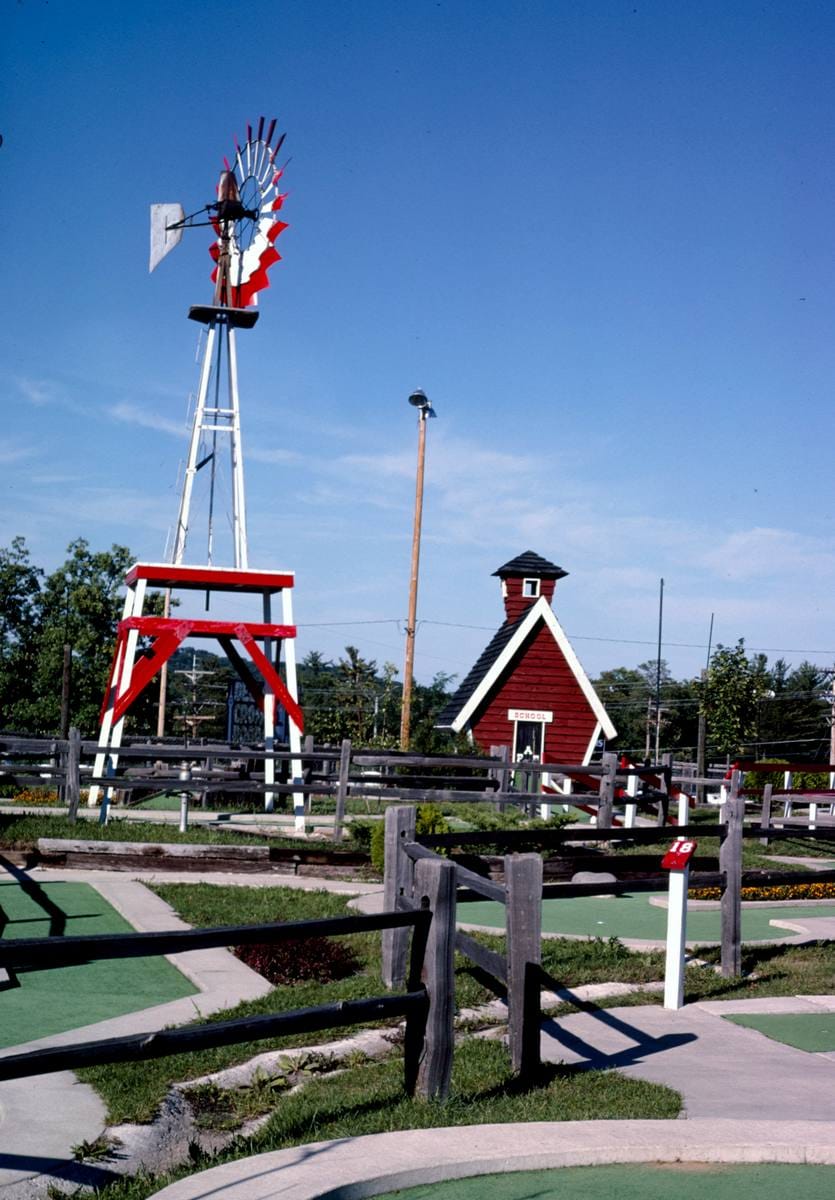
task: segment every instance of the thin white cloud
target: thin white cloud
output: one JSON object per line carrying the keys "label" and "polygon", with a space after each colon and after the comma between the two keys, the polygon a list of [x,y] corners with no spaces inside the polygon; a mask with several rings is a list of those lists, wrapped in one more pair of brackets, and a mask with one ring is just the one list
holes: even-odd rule
{"label": "thin white cloud", "polygon": [[39,450],[31,445],[18,443],[9,439],[0,439],[0,464],[6,466],[31,459],[39,454]]}
{"label": "thin white cloud", "polygon": [[764,577],[789,576],[793,579],[831,580],[835,572],[835,541],[781,528],[756,527],[729,534],[703,555],[703,563],[721,577],[739,582]]}
{"label": "thin white cloud", "polygon": [[22,376],[18,376],[15,381],[20,394],[30,403],[38,407],[42,407],[55,402],[60,398],[59,387],[52,381]]}
{"label": "thin white cloud", "polygon": [[175,421],[160,414],[149,411],[128,402],[121,402],[107,408],[108,414],[115,420],[183,438],[187,427],[183,421]]}

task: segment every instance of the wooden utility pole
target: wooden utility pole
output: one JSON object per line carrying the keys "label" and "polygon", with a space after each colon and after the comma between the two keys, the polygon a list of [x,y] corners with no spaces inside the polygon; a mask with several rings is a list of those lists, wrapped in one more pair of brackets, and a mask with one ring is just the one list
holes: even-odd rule
{"label": "wooden utility pole", "polygon": [[72,649],[70,643],[65,643],[63,647],[62,682],[60,714],[60,737],[65,740],[69,737],[72,664]]}
{"label": "wooden utility pole", "polygon": [[417,390],[409,398],[409,402],[419,409],[416,489],[410,575],[409,610],[407,621],[401,716],[400,743],[401,749],[408,750],[410,740],[411,698],[413,681],[416,617],[423,499],[426,432],[426,420],[435,413],[423,391]]}

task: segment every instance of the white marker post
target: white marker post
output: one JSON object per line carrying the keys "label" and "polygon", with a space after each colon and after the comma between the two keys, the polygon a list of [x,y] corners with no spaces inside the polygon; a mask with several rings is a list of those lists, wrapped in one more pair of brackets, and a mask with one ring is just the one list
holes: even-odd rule
{"label": "white marker post", "polygon": [[689,879],[689,862],[697,847],[696,841],[677,839],[662,860],[661,868],[669,870],[668,912],[664,996],[664,1008],[678,1010],[684,1003],[684,977],[686,942],[687,899]]}
{"label": "white marker post", "polygon": [[[183,833],[188,832],[189,806],[189,800],[190,798],[188,789],[180,791],[180,810],[179,831]],[[188,762],[184,761],[179,772],[179,779],[183,782],[187,782],[191,780],[191,771]]]}

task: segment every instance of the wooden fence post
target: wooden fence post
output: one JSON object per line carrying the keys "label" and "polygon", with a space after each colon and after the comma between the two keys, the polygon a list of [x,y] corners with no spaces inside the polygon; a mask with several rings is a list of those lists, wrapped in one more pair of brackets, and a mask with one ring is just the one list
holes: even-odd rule
{"label": "wooden fence post", "polygon": [[723,977],[733,977],[741,975],[741,901],[742,835],[744,812],[744,797],[739,795],[742,773],[735,770],[732,774],[730,790],[723,808],[725,828],[720,844],[720,871],[724,873],[725,879],[721,900],[721,969]]}
{"label": "wooden fence post", "polygon": [[348,792],[351,755],[351,739],[342,739],[335,809],[333,841],[338,843],[342,841],[346,800]]}
{"label": "wooden fence post", "polygon": [[80,798],[80,771],[81,737],[79,729],[72,726],[69,731],[65,761],[64,798],[68,807],[68,820],[71,824],[76,822]]}
{"label": "wooden fence post", "polygon": [[769,838],[765,831],[770,827],[771,820],[773,785],[770,783],[766,783],[763,788],[763,795],[760,825],[765,834],[760,840],[760,844],[768,846],[769,842]]}
{"label": "wooden fence post", "polygon": [[504,862],[506,897],[507,964],[508,978],[508,1033],[512,1068],[525,1079],[531,1079],[540,1064],[540,987],[543,860],[538,853],[505,855]]}
{"label": "wooden fence post", "polygon": [[599,800],[597,824],[599,828],[612,828],[615,782],[618,758],[614,752],[604,752],[601,761],[604,772],[601,776],[599,787]]}
{"label": "wooden fence post", "polygon": [[456,867],[449,859],[419,859],[415,872],[415,893],[422,903],[426,903],[433,915],[427,941],[422,977],[429,1001],[423,1054],[418,1071],[416,1093],[426,1099],[444,1099],[448,1094],[452,1065],[454,1038],[454,953],[456,929]]}
{"label": "wooden fence post", "polygon": [[[399,897],[413,898],[414,863],[402,850],[405,844],[414,840],[415,834],[416,810],[413,806],[390,806],[385,813],[384,912],[397,910]],[[385,986],[390,989],[403,987],[406,976],[406,963],[409,932],[406,928],[385,930],[382,934],[382,976]]]}

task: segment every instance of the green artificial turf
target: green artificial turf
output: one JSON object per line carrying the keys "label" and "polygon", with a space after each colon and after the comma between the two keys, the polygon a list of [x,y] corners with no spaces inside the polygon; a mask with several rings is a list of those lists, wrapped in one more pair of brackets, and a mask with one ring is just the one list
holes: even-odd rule
{"label": "green artificial turf", "polygon": [[835,1012],[826,1013],[778,1014],[731,1014],[725,1018],[736,1024],[757,1030],[771,1039],[808,1052],[817,1053],[835,1051]]}
{"label": "green artificial turf", "polygon": [[[544,900],[543,907],[543,932],[606,938],[612,937],[645,940],[666,939],[667,909],[649,904],[649,894],[640,893],[605,899],[594,897]],[[835,905],[793,905],[789,908],[761,904],[754,908],[742,908],[743,940],[759,941],[791,936],[790,931],[769,925],[770,919],[801,919],[805,916],[835,917]],[[721,938],[721,920],[719,911],[691,908],[687,918],[687,938],[689,942],[718,942]],[[457,919],[466,923],[503,928],[505,919],[504,907],[497,902],[481,901],[460,905]]]}
{"label": "green artificial turf", "polygon": [[377,1200],[546,1200],[676,1200],[703,1200],[709,1190],[711,1200],[783,1200],[791,1194],[803,1195],[804,1200],[830,1200],[835,1193],[835,1167],[827,1166],[784,1164],[756,1164],[752,1165],[681,1163],[676,1165],[651,1164],[594,1166],[479,1176],[420,1186],[382,1195]]}
{"label": "green artificial turf", "polygon": [[[0,1047],[5,1048],[194,994],[198,989],[165,958],[155,957],[87,963],[71,967],[15,971],[12,976],[17,985],[0,989]],[[132,926],[88,884],[69,882],[38,884],[28,879],[25,883],[0,881],[0,933],[4,939],[133,932]]]}

